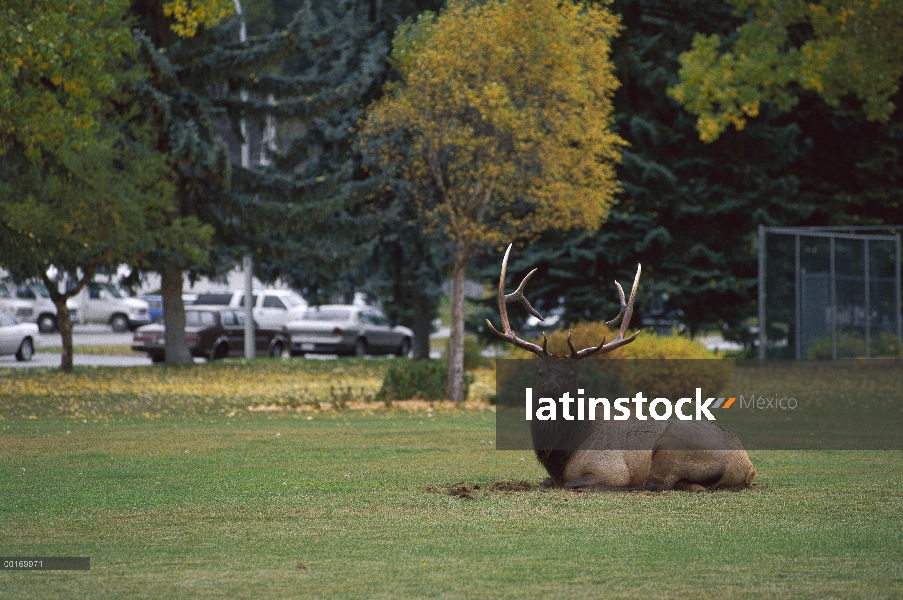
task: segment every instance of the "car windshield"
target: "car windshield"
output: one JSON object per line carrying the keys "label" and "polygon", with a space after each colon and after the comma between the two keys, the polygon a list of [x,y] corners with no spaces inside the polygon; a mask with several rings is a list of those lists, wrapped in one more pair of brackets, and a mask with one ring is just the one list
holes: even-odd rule
{"label": "car windshield", "polygon": [[110,284],[103,284],[103,287],[115,298],[123,298],[122,294],[120,290],[114,286]]}
{"label": "car windshield", "polygon": [[49,298],[49,292],[43,283],[35,283],[31,285],[35,291],[43,298]]}
{"label": "car windshield", "polygon": [[201,325],[211,325],[216,323],[215,313],[211,311],[186,310],[185,314],[186,320],[186,325],[190,325],[194,326]]}
{"label": "car windshield", "polygon": [[293,292],[281,297],[281,298],[289,308],[293,308],[299,306],[306,306],[307,302],[300,296]]}
{"label": "car windshield", "polygon": [[350,317],[351,311],[347,309],[333,308],[322,308],[318,309],[309,309],[302,317],[303,320],[321,321],[347,321]]}

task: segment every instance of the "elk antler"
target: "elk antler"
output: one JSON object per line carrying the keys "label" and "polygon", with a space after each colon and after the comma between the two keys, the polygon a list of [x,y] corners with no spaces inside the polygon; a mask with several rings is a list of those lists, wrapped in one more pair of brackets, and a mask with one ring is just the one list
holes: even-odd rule
{"label": "elk antler", "polygon": [[[512,245],[509,244],[504,256],[501,269],[498,299],[502,328],[502,332],[498,331],[487,318],[487,324],[493,333],[509,343],[543,357],[551,356],[547,350],[547,339],[544,332],[542,346],[518,338],[509,325],[506,303],[517,301],[532,315],[543,321],[543,317],[530,305],[523,293],[526,284],[537,269],[530,271],[524,278],[514,293],[506,295],[504,289],[508,258]],[[629,299],[625,302],[625,294],[620,284],[616,281],[620,299],[620,312],[613,320],[606,322],[607,326],[621,325],[617,337],[606,345],[604,337],[600,345],[577,351],[571,340],[571,332],[568,333],[567,342],[571,352],[571,358],[581,359],[596,353],[606,353],[634,341],[639,334],[639,330],[629,338],[624,337],[630,322],[642,267],[639,264]]]}

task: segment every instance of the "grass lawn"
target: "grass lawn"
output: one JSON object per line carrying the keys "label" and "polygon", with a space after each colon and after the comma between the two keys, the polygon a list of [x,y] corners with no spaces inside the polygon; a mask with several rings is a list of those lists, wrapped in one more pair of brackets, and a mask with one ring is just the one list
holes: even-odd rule
{"label": "grass lawn", "polygon": [[[0,574],[0,598],[492,598],[707,597],[890,598],[903,596],[903,452],[750,452],[759,474],[755,488],[741,492],[634,494],[576,493],[538,488],[542,472],[529,453],[494,450],[494,414],[486,405],[460,409],[364,406],[334,410],[327,406],[354,406],[374,393],[389,361],[258,360],[195,365],[187,368],[80,369],[72,375],[29,369],[0,371],[0,553],[4,556],[91,556],[91,571],[8,571]],[[486,373],[479,373],[475,394],[492,388]]]}

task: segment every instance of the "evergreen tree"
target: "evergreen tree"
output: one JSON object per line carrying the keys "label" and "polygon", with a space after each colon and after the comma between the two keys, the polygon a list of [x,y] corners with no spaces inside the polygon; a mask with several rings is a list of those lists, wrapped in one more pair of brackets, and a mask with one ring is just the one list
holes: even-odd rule
{"label": "evergreen tree", "polygon": [[[612,46],[616,73],[622,84],[614,98],[617,130],[629,143],[617,173],[624,189],[605,226],[597,233],[548,236],[517,253],[509,268],[513,281],[535,266],[540,271],[531,281],[531,300],[543,316],[556,307],[563,310],[563,323],[608,319],[618,311],[618,297],[612,280],[629,281],[640,261],[644,269],[637,302],[639,326],[654,313],[677,315],[694,335],[705,327],[718,327],[729,339],[750,339],[744,321],[755,314],[756,286],[755,230],[758,224],[774,225],[800,221],[813,211],[795,198],[798,182],[791,168],[801,151],[798,125],[776,121],[776,113],[763,105],[763,116],[741,133],[726,134],[715,144],[700,143],[693,118],[665,94],[677,82],[678,56],[689,46],[695,32],[728,32],[737,24],[730,10],[696,0],[684,0],[677,4],[652,0],[614,0],[610,10],[621,15],[624,29]],[[487,265],[484,275],[497,277],[498,260]]]}
{"label": "evergreen tree", "polygon": [[[304,291],[316,303],[326,296],[339,293],[350,299],[356,291],[366,291],[389,301],[384,307],[391,319],[411,324],[415,332],[415,356],[427,356],[431,317],[439,294],[441,273],[430,239],[422,234],[394,193],[388,192],[386,178],[363,170],[359,151],[354,145],[355,129],[367,105],[380,96],[390,68],[386,60],[393,31],[408,16],[439,6],[442,2],[382,1],[371,0],[324,3],[274,2],[271,10],[257,8],[258,14],[273,14],[275,23],[283,21],[289,10],[298,9],[295,19],[301,22],[294,52],[273,71],[245,84],[261,99],[272,93],[276,106],[268,102],[256,113],[258,128],[268,116],[284,119],[277,129],[279,139],[273,150],[264,149],[267,165],[256,164],[236,179],[241,214],[266,216],[234,230],[231,236],[254,250],[256,274],[263,279],[279,278]],[[293,94],[285,94],[287,87],[268,86],[269,82],[290,81],[303,90],[294,93],[303,105],[317,108],[306,115],[280,113],[279,109]],[[267,27],[259,21],[255,26],[260,31]]]}

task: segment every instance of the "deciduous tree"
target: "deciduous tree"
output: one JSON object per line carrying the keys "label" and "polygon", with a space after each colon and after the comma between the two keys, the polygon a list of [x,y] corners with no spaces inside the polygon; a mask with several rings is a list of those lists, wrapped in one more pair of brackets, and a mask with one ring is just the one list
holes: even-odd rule
{"label": "deciduous tree", "polygon": [[[113,268],[121,263],[142,264],[151,249],[165,247],[191,256],[210,234],[191,218],[168,219],[173,182],[164,168],[164,158],[150,142],[144,117],[135,101],[139,82],[144,74],[134,63],[135,48],[125,2],[87,2],[67,3],[41,0],[34,2],[10,2],[0,9],[0,17],[7,22],[0,29],[0,89],[0,251],[0,262],[16,279],[43,278],[56,306],[63,340],[62,369],[72,369],[72,338],[66,299],[79,292],[99,269]],[[47,276],[51,266],[70,283],[64,290]]]}
{"label": "deciduous tree", "polygon": [[747,19],[730,38],[701,33],[695,36],[692,48],[681,56],[680,83],[670,90],[671,95],[698,117],[697,126],[701,139],[712,142],[731,124],[741,130],[748,119],[758,116],[762,103],[769,102],[786,111],[796,104],[800,91],[817,92],[831,107],[839,107],[846,96],[855,96],[868,120],[886,122],[896,108],[893,97],[899,89],[903,70],[903,12],[899,0],[826,0],[819,2],[800,0],[730,0],[736,10]]}
{"label": "deciduous tree", "polygon": [[362,131],[365,149],[370,138],[387,140],[371,157],[372,163],[418,187],[415,206],[419,215],[443,242],[453,264],[453,304],[447,397],[463,401],[463,337],[465,276],[471,259],[514,238],[527,239],[535,232],[553,228],[596,227],[605,219],[617,188],[614,169],[623,141],[611,131],[612,113],[611,96],[617,85],[609,58],[610,40],[618,31],[617,19],[604,9],[551,0],[525,0],[521,2],[451,2],[440,15],[428,13],[400,28],[393,42],[392,63],[401,77],[371,109]]}
{"label": "deciduous tree", "polygon": [[99,127],[97,116],[105,97],[117,88],[115,63],[134,48],[126,12],[127,0],[87,0],[76,2],[65,0],[7,0],[0,8],[0,154],[16,147],[31,159],[39,158],[42,152],[54,154],[76,151],[91,143]]}

